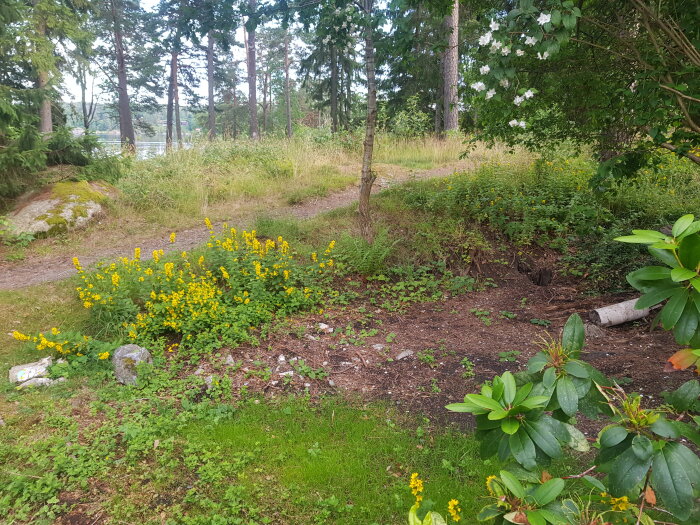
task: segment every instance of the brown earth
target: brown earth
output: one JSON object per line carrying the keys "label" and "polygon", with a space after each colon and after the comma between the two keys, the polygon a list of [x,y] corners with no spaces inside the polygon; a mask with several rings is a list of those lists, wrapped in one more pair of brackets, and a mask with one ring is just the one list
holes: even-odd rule
{"label": "brown earth", "polygon": [[[433,302],[417,303],[400,312],[391,312],[362,302],[347,308],[326,310],[324,314],[298,319],[289,327],[262,342],[265,348],[244,346],[231,350],[224,350],[206,365],[198,365],[200,375],[214,374],[232,377],[235,391],[244,386],[251,392],[264,392],[269,397],[307,390],[314,396],[335,392],[358,394],[364,399],[388,401],[411,413],[421,413],[439,421],[451,421],[470,427],[472,416],[448,413],[444,407],[447,403],[460,402],[465,394],[476,392],[481,383],[507,370],[523,370],[529,358],[537,352],[541,337],[558,337],[569,314],[580,313],[585,320],[590,309],[631,298],[620,295],[591,298],[583,296],[572,283],[556,276],[551,286],[538,286],[514,268],[500,266],[495,286]],[[599,329],[595,337],[589,336],[582,357],[609,377],[616,379],[627,390],[641,393],[655,405],[661,403],[660,392],[674,389],[693,377],[692,372],[664,372],[665,361],[678,348],[670,334],[659,330],[650,332],[647,319],[613,328]],[[328,378],[314,379],[299,374],[299,359],[308,367],[328,372]],[[464,358],[473,364],[473,377],[465,373]],[[332,333],[325,333],[317,327],[324,322],[334,329]],[[224,363],[228,354],[237,362],[232,368]],[[532,320],[552,322],[549,327],[533,324]],[[480,319],[473,311],[490,312]],[[363,328],[370,337],[358,337]],[[584,427],[593,432],[595,424]],[[400,354],[412,352],[399,360]],[[292,376],[279,375],[293,371]]]}

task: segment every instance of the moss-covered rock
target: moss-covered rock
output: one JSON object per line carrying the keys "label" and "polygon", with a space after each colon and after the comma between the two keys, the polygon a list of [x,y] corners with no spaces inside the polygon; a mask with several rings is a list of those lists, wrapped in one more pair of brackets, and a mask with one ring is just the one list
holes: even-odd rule
{"label": "moss-covered rock", "polygon": [[38,237],[47,236],[86,226],[90,221],[103,212],[103,204],[113,190],[111,186],[102,182],[93,182],[82,181],[56,183],[45,188],[39,192],[30,194],[20,199],[15,209],[8,217],[12,234],[31,234]]}

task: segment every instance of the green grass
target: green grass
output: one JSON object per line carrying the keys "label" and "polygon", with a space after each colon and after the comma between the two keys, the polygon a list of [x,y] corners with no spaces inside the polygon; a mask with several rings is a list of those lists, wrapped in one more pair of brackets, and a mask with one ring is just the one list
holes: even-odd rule
{"label": "green grass", "polygon": [[[264,497],[254,505],[270,505],[277,508],[284,522],[297,523],[309,517],[309,523],[401,523],[413,500],[406,483],[412,471],[419,472],[426,483],[427,498],[435,500],[437,508],[444,510],[450,497],[458,497],[472,520],[483,488],[483,462],[479,460],[474,439],[454,430],[427,432],[391,409],[378,405],[353,405],[331,398],[314,405],[298,399],[290,399],[275,405],[247,403],[230,421],[207,428],[192,427],[187,438],[238,453],[250,450],[256,456],[242,476],[244,487],[264,486]],[[328,521],[317,520],[324,515],[323,502],[338,501],[331,507]]]}

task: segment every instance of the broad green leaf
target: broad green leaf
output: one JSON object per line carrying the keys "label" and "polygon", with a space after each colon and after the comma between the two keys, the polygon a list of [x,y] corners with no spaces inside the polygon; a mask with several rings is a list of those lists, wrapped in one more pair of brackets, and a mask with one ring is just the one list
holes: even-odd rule
{"label": "broad green leaf", "polygon": [[488,419],[496,421],[501,420],[505,418],[509,415],[509,411],[502,409],[498,409],[500,410],[495,410],[490,412],[487,417],[488,417]]}
{"label": "broad green leaf", "polygon": [[519,421],[516,418],[510,417],[501,421],[501,430],[506,434],[512,435],[517,432],[520,427]]}
{"label": "broad green leaf", "polygon": [[438,513],[434,511],[431,511],[426,514],[422,525],[447,525],[443,517]]}
{"label": "broad green leaf", "polygon": [[661,437],[670,438],[675,438],[679,437],[679,433],[677,428],[662,416],[650,426],[650,429],[657,435]]}
{"label": "broad green leaf", "polygon": [[501,375],[504,387],[503,399],[506,404],[509,405],[513,402],[516,392],[516,386],[514,377],[511,372],[507,371]]}
{"label": "broad green leaf", "polygon": [[486,414],[476,415],[477,430],[489,430],[491,429],[500,428],[500,421],[489,420]]}
{"label": "broad green leaf", "polygon": [[690,284],[694,287],[696,291],[700,293],[700,277],[696,277],[698,278],[691,279]]}
{"label": "broad green leaf", "polygon": [[521,483],[509,472],[505,470],[500,470],[500,477],[503,483],[508,490],[517,498],[522,499],[525,497],[525,491]]}
{"label": "broad green leaf", "polygon": [[468,401],[480,407],[491,410],[501,410],[504,408],[498,402],[490,398],[483,395],[477,394],[469,394],[465,397]]}
{"label": "broad green leaf", "polygon": [[578,410],[578,394],[575,386],[570,377],[564,376],[559,378],[556,389],[557,400],[562,410],[569,416],[573,416]]}
{"label": "broad green leaf", "polygon": [[672,228],[672,234],[675,238],[679,236],[694,222],[694,216],[690,213],[679,218],[674,224]]}
{"label": "broad green leaf", "polygon": [[419,503],[415,503],[410,509],[409,512],[408,521],[409,525],[422,525],[422,521],[418,518],[417,513],[417,512],[419,508]]}
{"label": "broad green leaf", "polygon": [[669,443],[654,456],[653,466],[650,480],[653,488],[662,501],[666,509],[679,519],[684,520],[689,518],[693,507],[693,490],[680,456],[674,452],[674,443]]}
{"label": "broad green leaf", "polygon": [[564,366],[564,370],[569,374],[575,377],[583,379],[587,379],[590,377],[589,373],[587,369],[580,361],[574,360],[569,360]]}
{"label": "broad green leaf", "polygon": [[533,396],[526,399],[520,403],[517,407],[522,407],[532,410],[530,409],[540,408],[544,407],[549,400],[549,396]]}
{"label": "broad green leaf", "polygon": [[475,405],[471,403],[454,403],[446,405],[445,409],[455,412],[466,413],[483,412],[484,409]]}
{"label": "broad green leaf", "polygon": [[660,261],[666,264],[672,268],[678,267],[679,265],[673,254],[665,250],[660,250],[649,246],[648,250],[651,254],[653,256]]}
{"label": "broad green leaf", "polygon": [[694,221],[679,237],[679,239],[682,239],[698,232],[700,232],[700,221]]}
{"label": "broad green leaf", "polygon": [[667,235],[661,232],[653,230],[648,230],[636,229],[631,231],[633,234],[643,236],[654,238],[661,240],[667,239],[668,237]]}
{"label": "broad green leaf", "polygon": [[679,443],[673,443],[666,445],[671,447],[671,451],[674,456],[677,456],[683,467],[690,481],[694,486],[699,487],[700,485],[700,458],[687,447]]}
{"label": "broad green leaf", "polygon": [[541,371],[545,366],[548,362],[547,356],[540,351],[529,360],[527,364],[527,368],[530,373],[536,373]]}
{"label": "broad green leaf", "polygon": [[565,483],[563,479],[558,478],[554,478],[536,488],[531,495],[535,502],[539,506],[544,506],[555,500],[564,489]]}
{"label": "broad green leaf", "polygon": [[586,437],[582,432],[572,425],[564,423],[565,427],[569,434],[569,439],[567,444],[570,448],[579,452],[588,452],[590,449],[590,445]]}
{"label": "broad green leaf", "polygon": [[527,510],[525,511],[527,518],[528,522],[532,525],[546,525],[546,521],[539,511],[535,510]]}
{"label": "broad green leaf", "polygon": [[655,289],[643,295],[635,304],[635,309],[644,309],[655,305],[667,299],[676,291],[680,289],[680,284],[674,287]]}
{"label": "broad green leaf", "polygon": [[482,508],[476,517],[478,521],[488,521],[502,514],[504,511],[495,504],[491,504],[486,506]]}
{"label": "broad green leaf", "polygon": [[668,302],[663,308],[661,312],[661,323],[665,330],[670,330],[675,326],[683,312],[688,298],[688,292],[683,288],[679,288],[671,295]]}
{"label": "broad green leaf", "polygon": [[556,381],[556,370],[550,366],[543,375],[542,384],[548,389],[552,388]]}
{"label": "broad green leaf", "polygon": [[672,270],[670,274],[671,278],[674,282],[680,282],[692,279],[698,277],[698,275],[695,271],[684,268],[679,267]]}
{"label": "broad green leaf", "polygon": [[652,443],[647,437],[639,434],[633,438],[631,448],[637,457],[639,459],[643,461],[650,459],[654,451]]}
{"label": "broad green leaf", "polygon": [[495,376],[493,379],[493,388],[491,397],[497,401],[501,401],[504,390],[504,385],[503,381],[500,376]]}
{"label": "broad green leaf", "polygon": [[513,406],[517,406],[524,400],[525,400],[532,390],[533,386],[533,383],[526,383],[517,390],[515,398],[513,400]]}
{"label": "broad green leaf", "polygon": [[624,495],[644,479],[652,463],[651,457],[645,460],[640,460],[630,447],[622,453],[614,462],[609,476],[610,482],[610,492],[616,497]]}
{"label": "broad green leaf", "polygon": [[563,525],[567,523],[567,521],[563,516],[548,509],[539,509],[539,513],[547,520],[547,522],[553,525]]}
{"label": "broad green leaf", "polygon": [[536,452],[534,444],[531,439],[523,428],[520,428],[517,432],[509,436],[509,444],[511,452],[517,461],[525,468],[531,470],[537,467],[536,458]]}
{"label": "broad green leaf", "polygon": [[679,246],[678,252],[678,256],[682,265],[689,269],[695,269],[700,262],[700,235],[692,235],[683,239]]}
{"label": "broad green leaf", "polygon": [[686,411],[694,405],[700,399],[700,381],[694,379],[688,381],[667,396],[667,401],[672,405],[674,409],[680,412]]}
{"label": "broad green leaf", "polygon": [[630,236],[623,236],[615,238],[614,240],[619,242],[635,244],[651,244],[659,242],[659,238],[646,235],[632,235]]}
{"label": "broad green leaf", "polygon": [[561,447],[559,443],[553,435],[548,427],[537,421],[523,421],[523,426],[534,443],[535,445],[541,449],[543,453],[552,458],[557,458],[561,456]]}
{"label": "broad green leaf", "polygon": [[620,443],[627,437],[628,433],[626,429],[620,426],[614,425],[616,426],[610,426],[604,429],[603,430],[600,435],[599,440],[602,447],[607,448],[612,447]]}
{"label": "broad green leaf", "polygon": [[633,278],[637,280],[658,280],[672,277],[671,276],[671,269],[667,267],[657,266],[648,266],[632,272],[628,275],[628,279]]}
{"label": "broad green leaf", "polygon": [[482,508],[476,517],[478,521],[488,521],[502,514],[504,511],[495,504],[491,504],[486,506]]}
{"label": "broad green leaf", "polygon": [[673,332],[677,343],[681,345],[688,345],[696,332],[700,318],[700,314],[698,313],[693,301],[689,299],[686,303],[681,316],[676,324]]}
{"label": "broad green leaf", "polygon": [[578,314],[573,314],[568,319],[563,329],[562,340],[562,345],[567,351],[577,352],[583,348],[585,335],[583,322],[581,318]]}
{"label": "broad green leaf", "polygon": [[604,492],[607,490],[603,483],[601,482],[597,479],[591,476],[587,475],[583,477],[585,481],[598,490],[602,492]]}

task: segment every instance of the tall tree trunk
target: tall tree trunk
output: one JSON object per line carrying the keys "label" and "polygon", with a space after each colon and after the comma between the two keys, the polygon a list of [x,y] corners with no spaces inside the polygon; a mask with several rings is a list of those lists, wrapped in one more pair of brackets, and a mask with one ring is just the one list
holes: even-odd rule
{"label": "tall tree trunk", "polygon": [[285,75],[285,106],[286,128],[286,136],[291,139],[293,131],[292,129],[291,106],[291,92],[289,70],[290,65],[289,52],[289,32],[285,30],[284,51],[285,55],[284,59]]}
{"label": "tall tree trunk", "polygon": [[361,178],[359,197],[359,223],[361,236],[370,243],[372,239],[372,224],[370,212],[370,198],[372,186],[376,176],[372,170],[372,164],[377,112],[377,100],[375,70],[375,54],[373,38],[372,17],[374,0],[363,0],[362,4],[365,20],[365,54],[367,85],[367,111]]}
{"label": "tall tree trunk", "polygon": [[338,61],[337,48],[332,43],[331,48],[331,63],[330,102],[330,106],[332,126],[332,132],[334,133],[338,131]]}
{"label": "tall tree trunk", "polygon": [[[52,120],[51,101],[48,92],[47,87],[49,83],[49,73],[40,66],[37,69],[36,87],[40,90],[41,100],[39,110],[39,132],[43,134],[51,133],[53,129]],[[33,4],[35,8],[36,24],[36,31],[39,39],[44,40],[46,39],[47,30],[46,21],[43,13],[37,11],[36,6],[39,1],[35,0]]]}
{"label": "tall tree trunk", "polygon": [[444,95],[443,81],[444,69],[444,64],[441,57],[439,66],[440,68],[440,73],[435,94],[436,99],[435,102],[434,131],[435,135],[440,136],[444,130],[443,123]]}
{"label": "tall tree trunk", "polygon": [[263,125],[262,129],[263,133],[267,133],[268,129],[268,71],[263,72],[263,102],[262,106],[263,114]]}
{"label": "tall tree trunk", "polygon": [[236,87],[236,83],[234,83],[233,96],[233,100],[232,123],[232,128],[233,140],[237,139],[238,135],[237,111],[238,103],[237,92]]}
{"label": "tall tree trunk", "polygon": [[[259,132],[257,115],[256,68],[256,29],[253,27],[248,30],[246,51],[247,65],[248,87],[249,126],[249,136],[254,139],[259,139]],[[248,0],[249,8],[252,14],[256,9],[256,0]]]}
{"label": "tall tree trunk", "polygon": [[94,101],[94,79],[91,91],[91,98],[89,104],[87,100],[87,65],[79,59],[76,68],[77,78],[81,92],[81,106],[84,130],[88,130],[94,118],[97,106]]}
{"label": "tall tree trunk", "polygon": [[208,90],[208,121],[207,125],[208,131],[208,139],[213,140],[216,134],[216,116],[214,98],[214,44],[213,31],[208,31],[207,54],[207,68]]}
{"label": "tall tree trunk", "polygon": [[177,71],[178,53],[176,49],[171,50],[170,72],[170,76],[167,96],[166,117],[166,151],[170,151],[172,149],[173,139],[174,105],[177,87]]}
{"label": "tall tree trunk", "polygon": [[352,63],[348,60],[346,64],[346,78],[345,87],[346,91],[345,100],[345,129],[349,130],[351,125],[352,109]]}
{"label": "tall tree trunk", "polygon": [[113,23],[113,33],[115,49],[117,72],[118,109],[120,129],[120,140],[123,149],[134,152],[136,145],[132,114],[131,112],[128,91],[126,64],[120,19],[121,12],[117,10],[116,2],[119,0],[111,0],[111,7]]}
{"label": "tall tree trunk", "polygon": [[176,82],[175,87],[174,105],[175,113],[175,121],[176,133],[178,144],[178,149],[183,149],[183,138],[182,133],[180,113],[179,96],[179,88]]}
{"label": "tall tree trunk", "polygon": [[454,0],[452,13],[445,18],[445,30],[448,34],[448,45],[444,53],[443,60],[444,126],[445,131],[457,130],[458,126],[458,92],[457,88],[458,78],[458,34],[459,12],[459,0]]}

